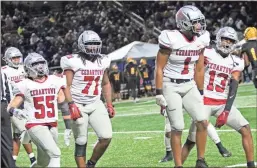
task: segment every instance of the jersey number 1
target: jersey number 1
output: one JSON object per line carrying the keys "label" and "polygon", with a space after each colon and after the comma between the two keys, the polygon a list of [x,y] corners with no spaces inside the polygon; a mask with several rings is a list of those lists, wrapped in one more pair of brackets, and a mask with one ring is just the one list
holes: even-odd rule
{"label": "jersey number 1", "polygon": [[183,75],[190,73],[189,72],[188,68],[189,70],[189,65],[191,61],[191,57],[187,57],[184,62],[184,68],[181,73]]}
{"label": "jersey number 1", "polygon": [[[40,97],[33,97],[34,107],[36,110],[40,110],[40,112],[35,112],[35,118],[38,119],[44,119],[46,115],[47,112],[47,117],[50,118],[56,117],[55,116],[55,108],[53,102],[52,102],[55,98],[55,96],[42,96]],[[50,111],[46,111],[45,106],[46,104],[46,106],[49,110]],[[44,103],[45,101],[45,105]]]}
{"label": "jersey number 1", "polygon": [[84,81],[87,81],[88,82],[84,89],[83,88],[82,93],[87,94],[89,93],[89,89],[91,86],[93,81],[96,83],[95,88],[93,94],[94,95],[98,95],[98,88],[100,77],[101,76],[95,76],[97,77],[93,76],[84,76]]}

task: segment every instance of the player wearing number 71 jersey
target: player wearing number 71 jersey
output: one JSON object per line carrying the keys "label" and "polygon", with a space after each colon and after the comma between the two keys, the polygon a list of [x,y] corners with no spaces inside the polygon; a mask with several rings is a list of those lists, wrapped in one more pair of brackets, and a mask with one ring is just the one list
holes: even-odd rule
{"label": "player wearing number 71 jersey", "polygon": [[[74,120],[72,128],[75,140],[75,159],[78,167],[85,167],[85,158],[89,123],[96,133],[99,140],[94,148],[93,153],[87,164],[88,167],[94,167],[97,162],[105,152],[112,138],[112,126],[109,117],[114,117],[115,112],[112,105],[111,92],[111,87],[108,76],[107,69],[110,65],[111,61],[109,57],[101,54],[102,42],[98,34],[93,31],[85,31],[78,37],[78,43],[79,53],[61,57],[61,66],[66,76],[67,86],[65,93],[66,99],[68,100],[71,117]],[[100,98],[102,92],[104,96],[107,104],[107,110]]]}
{"label": "player wearing number 71 jersey", "polygon": [[[254,149],[251,131],[248,121],[245,119],[237,108],[233,106],[234,98],[235,100],[239,80],[241,71],[244,69],[244,60],[239,57],[230,54],[234,47],[238,39],[236,31],[230,27],[224,27],[219,30],[216,36],[217,45],[215,49],[206,49],[204,53],[205,59],[205,67],[204,90],[204,95],[205,113],[209,116],[207,117],[213,116],[217,117],[216,123],[216,127],[220,128],[225,124],[226,124],[240,133],[242,137],[242,144],[245,151],[246,158],[248,167],[254,167]],[[193,146],[193,144],[189,144],[185,143],[183,147],[183,160],[184,162]],[[189,133],[188,140],[195,142],[195,124],[192,124]]]}
{"label": "player wearing number 71 jersey", "polygon": [[[62,88],[66,87],[63,84],[62,79],[54,75],[48,75],[48,68],[46,60],[40,55],[36,53],[29,53],[24,62],[24,69],[28,77],[22,81],[18,83],[14,89],[14,98],[11,102],[8,107],[8,111],[10,114],[20,118],[23,117],[28,118],[25,126],[33,143],[37,146],[37,165],[45,167],[60,167],[60,156],[61,152],[57,145],[58,129],[57,131],[58,113],[58,103],[59,95],[63,94]],[[24,101],[24,111],[17,109]]]}

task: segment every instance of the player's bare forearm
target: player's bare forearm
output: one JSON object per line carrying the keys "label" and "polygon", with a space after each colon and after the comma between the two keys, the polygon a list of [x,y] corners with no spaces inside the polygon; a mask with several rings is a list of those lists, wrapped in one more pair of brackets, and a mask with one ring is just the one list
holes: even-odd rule
{"label": "player's bare forearm", "polygon": [[61,103],[65,101],[65,98],[64,89],[60,89],[59,93],[58,94],[58,98],[57,99],[58,103]]}
{"label": "player's bare forearm", "polygon": [[103,77],[102,86],[102,91],[104,92],[102,92],[106,102],[108,104],[112,103],[112,90],[108,75],[107,70],[106,70]]}
{"label": "player's bare forearm", "polygon": [[169,49],[160,48],[160,49],[157,55],[156,64],[156,70],[155,79],[156,89],[162,89],[163,81],[163,70],[165,66],[166,65],[171,52],[171,50]]}
{"label": "player's bare forearm", "polygon": [[234,102],[237,92],[239,82],[240,78],[240,73],[242,72],[237,71],[232,73],[232,77],[230,81],[229,87],[229,91],[226,104],[224,110],[225,111],[230,112],[232,106]]}
{"label": "player's bare forearm", "polygon": [[20,106],[24,100],[22,96],[15,96],[11,101],[8,106],[7,109],[8,112],[10,108],[16,108],[20,107]]}
{"label": "player's bare forearm", "polygon": [[65,98],[67,102],[71,102],[72,101],[72,97],[70,89],[71,86],[67,86],[64,90],[64,92]]}
{"label": "player's bare forearm", "polygon": [[66,74],[66,85],[67,85],[65,89],[64,90],[64,94],[67,102],[71,102],[72,101],[72,97],[70,89],[71,87],[74,74],[75,73],[71,70],[65,70],[64,73],[65,76]]}
{"label": "player's bare forearm", "polygon": [[199,59],[196,64],[195,75],[195,81],[199,90],[203,90],[204,86],[204,56],[201,54],[199,57]]}

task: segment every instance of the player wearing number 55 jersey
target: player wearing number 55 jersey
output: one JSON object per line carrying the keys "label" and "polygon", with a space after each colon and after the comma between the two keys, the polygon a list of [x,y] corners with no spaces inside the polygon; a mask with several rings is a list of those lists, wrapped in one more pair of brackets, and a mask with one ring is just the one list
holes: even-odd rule
{"label": "player wearing number 55 jersey", "polygon": [[[111,91],[111,87],[108,76],[107,68],[109,68],[111,60],[106,56],[101,54],[102,42],[98,34],[93,31],[85,31],[79,36],[78,43],[79,53],[61,57],[61,66],[66,76],[67,86],[65,90],[66,99],[68,99],[71,117],[74,121],[72,128],[75,140],[75,159],[78,167],[85,167],[85,158],[89,123],[96,133],[99,140],[94,148],[93,153],[87,164],[88,167],[94,167],[97,162],[105,152],[112,138],[112,129],[111,122],[109,117],[114,117],[115,112],[112,105]],[[104,96],[107,104],[107,110],[100,98],[102,92]]]}
{"label": "player wearing number 55 jersey", "polygon": [[[226,124],[240,133],[242,137],[242,144],[245,151],[247,162],[247,167],[254,167],[254,149],[251,131],[249,124],[236,107],[233,106],[234,98],[235,100],[239,80],[241,71],[244,69],[244,60],[236,56],[229,54],[232,50],[238,39],[236,31],[230,27],[224,27],[219,30],[216,36],[217,43],[215,49],[206,49],[204,53],[205,59],[205,67],[204,90],[204,95],[205,113],[209,116],[207,117],[213,116],[217,117],[216,123],[216,127],[220,128],[225,124]],[[188,144],[186,143],[183,147],[183,161],[184,161],[192,148],[194,144]],[[196,125],[192,124],[189,133],[188,140],[195,142],[195,126]]]}
{"label": "player wearing number 55 jersey", "polygon": [[[25,117],[27,120],[25,126],[29,134],[32,141],[37,147],[37,164],[44,167],[60,167],[60,156],[61,152],[57,145],[58,129],[57,131],[58,113],[58,108],[57,104],[58,102],[59,94],[63,94],[62,88],[65,87],[61,81],[62,79],[54,75],[48,75],[48,68],[46,60],[40,55],[36,53],[29,53],[24,62],[24,68],[27,75],[27,78],[22,81],[23,82],[18,83],[14,89],[14,93],[15,97],[8,106],[8,110],[10,114],[19,118]],[[24,101],[24,111],[17,109]]]}
{"label": "player wearing number 55 jersey", "polygon": [[[209,45],[210,38],[209,33],[205,31],[206,27],[205,17],[199,9],[191,5],[180,8],[176,15],[176,23],[179,30],[166,30],[162,31],[159,37],[159,43],[160,49],[157,56],[156,69],[156,76],[155,80],[156,86],[156,102],[163,110],[166,106],[168,116],[171,126],[171,145],[174,157],[175,167],[182,166],[181,153],[181,137],[184,126],[184,122],[182,106],[184,107],[197,125],[197,158],[196,167],[208,167],[204,159],[207,131],[206,127],[208,126],[207,117],[204,113],[203,101],[198,89],[203,90],[204,62],[203,51],[205,47]],[[196,74],[194,74],[194,68],[196,68]],[[196,81],[193,80],[194,76],[196,76]]]}

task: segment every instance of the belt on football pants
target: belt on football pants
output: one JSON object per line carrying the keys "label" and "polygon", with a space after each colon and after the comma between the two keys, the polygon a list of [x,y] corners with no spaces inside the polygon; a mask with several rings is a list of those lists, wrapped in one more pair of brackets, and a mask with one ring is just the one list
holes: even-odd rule
{"label": "belt on football pants", "polygon": [[172,83],[178,83],[176,84],[184,83],[192,81],[192,79],[179,79],[169,78]]}

